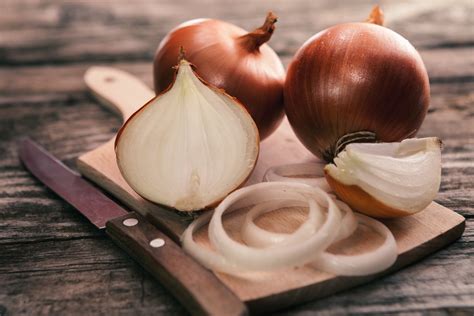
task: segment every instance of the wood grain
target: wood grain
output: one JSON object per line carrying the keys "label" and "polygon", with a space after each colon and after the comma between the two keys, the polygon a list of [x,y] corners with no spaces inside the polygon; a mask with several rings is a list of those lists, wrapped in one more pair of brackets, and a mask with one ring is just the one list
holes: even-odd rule
{"label": "wood grain", "polygon": [[[124,59],[131,60],[151,60],[160,39],[171,29],[181,22],[194,18],[207,17],[224,19],[248,29],[252,29],[261,24],[267,11],[273,9],[280,17],[276,32],[271,44],[280,55],[292,55],[303,42],[315,33],[337,23],[360,21],[365,20],[374,2],[369,0],[345,2],[341,1],[328,2],[299,0],[293,1],[262,1],[242,0],[237,3],[227,0],[217,3],[207,0],[206,4],[199,6],[188,0],[178,3],[160,2],[153,4],[145,0],[131,3],[125,0],[115,1],[112,7],[109,2],[70,1],[66,2],[21,0],[2,2],[0,10],[6,18],[2,18],[1,57],[0,63],[4,65],[39,65],[43,63],[65,64],[88,61],[107,62]],[[383,4],[386,15],[387,26],[395,29],[408,38],[417,48],[430,47],[446,47],[472,44],[472,15],[468,14],[472,3],[468,0],[450,2],[439,0],[425,1],[394,1]],[[29,23],[23,23],[15,18],[18,11],[24,19],[28,19]]]}
{"label": "wood grain", "polygon": [[[184,310],[157,282],[64,202],[46,189],[21,168],[16,154],[15,139],[24,135],[32,136],[72,167],[76,157],[99,146],[112,138],[121,123],[121,119],[98,105],[88,93],[82,77],[86,69],[99,63],[129,71],[151,86],[151,57],[156,46],[166,31],[186,19],[207,16],[228,20],[249,29],[261,24],[262,17],[269,8],[280,14],[280,20],[270,45],[276,49],[286,65],[298,46],[315,32],[335,23],[364,19],[374,1],[212,1],[199,2],[183,1],[95,1],[8,0],[0,2],[0,292],[0,315],[130,314],[151,315],[185,314]],[[421,136],[438,136],[444,140],[442,185],[437,202],[458,212],[467,218],[465,233],[459,241],[419,262],[389,276],[360,287],[278,313],[282,315],[302,315],[389,314],[472,315],[474,311],[474,220],[474,162],[474,84],[473,5],[471,0],[455,1],[382,1],[389,26],[402,33],[420,50],[430,75],[432,95],[431,109],[420,131]]]}

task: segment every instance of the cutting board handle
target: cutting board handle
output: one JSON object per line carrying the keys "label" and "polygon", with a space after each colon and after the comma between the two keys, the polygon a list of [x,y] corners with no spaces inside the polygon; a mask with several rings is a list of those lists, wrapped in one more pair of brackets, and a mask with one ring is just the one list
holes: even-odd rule
{"label": "cutting board handle", "polygon": [[119,113],[123,117],[124,121],[138,109],[155,96],[155,93],[139,79],[128,73],[112,67],[95,66],[88,69],[84,76],[85,83],[97,98],[106,106],[112,110]]}
{"label": "cutting board handle", "polygon": [[137,261],[177,298],[187,309],[192,315],[224,315],[239,316],[248,314],[247,308],[243,302],[232,292],[210,271],[206,269],[190,257],[175,243],[138,213],[132,212],[126,215],[110,220],[106,225],[106,232],[118,245]]}

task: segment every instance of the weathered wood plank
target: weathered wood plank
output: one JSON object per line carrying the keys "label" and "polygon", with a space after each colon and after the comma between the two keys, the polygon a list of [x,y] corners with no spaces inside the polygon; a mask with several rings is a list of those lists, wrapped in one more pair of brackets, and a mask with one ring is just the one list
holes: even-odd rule
{"label": "weathered wood plank", "polygon": [[[0,91],[3,92],[1,96],[23,96],[31,94],[48,94],[84,92],[86,88],[82,78],[85,72],[88,68],[98,64],[93,62],[87,62],[76,65],[55,65],[35,67],[29,66],[24,66],[9,68],[0,68],[0,78],[8,78],[8,80],[0,80]],[[426,50],[419,50],[429,73],[430,79],[433,84],[442,83],[474,82],[474,47],[463,47],[452,49],[442,48]],[[107,65],[121,69],[132,73],[152,87],[152,57],[148,61],[124,62],[107,62]],[[283,56],[282,61],[286,67],[290,61],[292,56]]]}
{"label": "weathered wood plank", "polygon": [[0,305],[7,311],[7,315],[71,315],[134,314],[147,315],[184,314],[182,307],[156,282],[108,239],[103,236],[98,238],[63,241],[48,241],[24,244],[20,247],[12,245],[2,246],[0,277]]}
{"label": "weathered wood plank", "polygon": [[[4,306],[11,315],[30,314],[41,315],[50,313],[61,314],[85,312],[89,314],[103,313],[142,314],[154,314],[183,313],[181,309],[159,284],[155,282],[130,259],[117,248],[106,238],[101,236],[97,238],[59,241],[48,241],[24,244],[19,247],[15,245],[3,245],[0,260],[0,304]],[[468,281],[474,279],[474,271],[470,268],[474,261],[474,222],[467,222],[466,233],[458,242],[420,262],[397,273],[362,287],[341,293],[320,301],[303,305],[291,310],[291,314],[319,312],[326,316],[349,311],[355,313],[410,312],[427,309],[446,308],[457,310],[474,307],[471,299],[474,288],[474,284]],[[282,315],[290,313],[283,311]]]}
{"label": "weathered wood plank", "polygon": [[[29,1],[8,1],[0,3],[0,10],[6,18],[1,19],[0,28],[0,64],[6,66],[25,64],[75,63],[89,61],[150,60],[159,42],[167,32],[179,23],[193,18],[206,17],[225,19],[250,30],[261,24],[266,11],[273,10],[281,16],[278,27],[271,44],[280,55],[293,55],[296,50],[304,41],[317,32],[337,23],[360,21],[364,20],[374,1],[364,0],[347,2],[335,1],[328,3],[301,0],[288,2],[284,1],[229,1],[221,2],[217,5],[211,1],[202,5],[194,5],[190,2],[177,2],[155,3],[144,0],[133,2],[121,1],[112,5],[108,2],[94,1],[72,1],[64,2],[42,1],[37,2]],[[387,18],[387,25],[407,37],[417,48],[430,47],[473,46],[473,28],[472,1],[464,0],[453,3],[437,0],[428,2],[420,1],[400,1],[387,3],[385,7]],[[16,16],[22,16],[23,21],[28,18],[29,23],[20,23]]]}

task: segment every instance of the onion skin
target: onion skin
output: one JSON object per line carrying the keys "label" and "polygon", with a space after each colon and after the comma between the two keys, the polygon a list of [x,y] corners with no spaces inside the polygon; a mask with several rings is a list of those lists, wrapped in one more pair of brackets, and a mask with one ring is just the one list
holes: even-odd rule
{"label": "onion skin", "polygon": [[393,208],[376,199],[356,185],[346,185],[336,180],[325,171],[326,180],[339,198],[350,206],[354,210],[372,217],[379,218],[395,218],[408,216],[414,214],[406,211]]}
{"label": "onion skin", "polygon": [[186,51],[186,58],[197,67],[200,76],[206,81],[213,85],[223,89],[229,94],[239,99],[245,106],[256,123],[259,130],[261,140],[269,136],[279,125],[284,115],[283,106],[283,86],[285,78],[285,71],[277,54],[265,43],[269,40],[274,30],[275,16],[270,12],[263,26],[250,33],[234,25],[220,20],[204,19],[191,20],[180,25],[170,32],[161,42],[154,57],[154,83],[155,91],[158,95],[169,86],[173,80],[173,67],[176,63],[176,57],[182,45]]}
{"label": "onion skin", "polygon": [[300,140],[313,154],[330,162],[337,154],[335,147],[338,140],[346,134],[367,131],[375,133],[375,138],[371,141],[395,142],[415,135],[420,127],[427,112],[430,100],[429,78],[421,58],[413,46],[400,35],[382,26],[370,23],[348,23],[334,26],[313,36],[297,52],[289,67],[284,90],[286,114],[293,129]]}

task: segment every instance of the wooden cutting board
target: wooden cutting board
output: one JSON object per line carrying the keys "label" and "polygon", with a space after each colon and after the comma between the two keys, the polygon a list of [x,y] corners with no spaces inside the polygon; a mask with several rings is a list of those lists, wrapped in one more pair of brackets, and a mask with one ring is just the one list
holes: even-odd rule
{"label": "wooden cutting board", "polygon": [[[246,302],[252,311],[269,311],[326,296],[368,281],[406,266],[451,243],[462,235],[465,225],[465,219],[453,211],[433,202],[423,211],[409,217],[384,221],[396,238],[399,255],[395,264],[388,270],[376,275],[360,277],[340,277],[318,271],[309,267],[294,268],[268,272],[254,273],[241,279],[216,272],[217,277],[225,284],[242,300]],[[164,207],[143,200],[129,187],[120,174],[116,162],[112,139],[100,147],[79,157],[77,164],[82,174],[109,192],[129,207],[145,216],[177,242],[182,232],[189,225],[189,220]],[[116,69],[104,67],[93,67],[87,71],[85,78],[86,84],[104,105],[119,113],[125,120],[135,111],[154,96],[154,92],[138,79],[129,74]],[[286,118],[277,131],[261,144],[260,156],[256,167],[247,184],[260,182],[266,169],[271,166],[288,163],[319,161],[302,146],[292,131]],[[273,230],[289,232],[295,229],[306,216],[306,212],[298,208],[290,212],[284,210],[268,213],[257,221],[260,226]],[[351,243],[356,245],[350,248],[343,242],[330,249],[337,253],[348,253],[369,250],[382,241],[380,236],[362,227],[356,231]],[[225,220],[225,226],[235,238],[239,239],[238,230],[244,212],[238,212]],[[197,233],[196,239],[203,244],[208,243],[205,229]]]}

